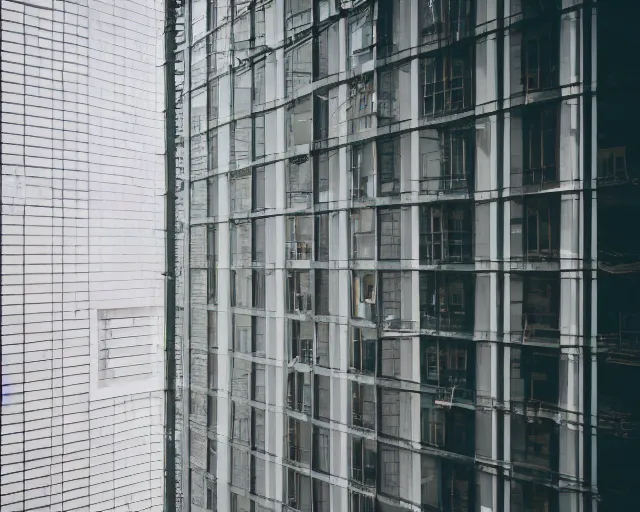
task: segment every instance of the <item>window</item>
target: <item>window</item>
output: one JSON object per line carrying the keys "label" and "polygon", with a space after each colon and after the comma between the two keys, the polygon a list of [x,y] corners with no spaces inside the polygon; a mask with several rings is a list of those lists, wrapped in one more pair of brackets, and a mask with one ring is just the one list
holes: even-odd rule
{"label": "window", "polygon": [[546,486],[524,481],[511,480],[511,512],[560,512],[559,506],[558,491]]}
{"label": "window", "polygon": [[421,379],[423,383],[449,388],[461,388],[461,392],[473,386],[473,377],[475,366],[470,355],[473,345],[468,345],[467,342],[448,339],[443,339],[424,337],[421,341],[421,362]]}
{"label": "window", "polygon": [[421,502],[423,509],[427,511],[432,510],[442,510],[441,497],[442,487],[441,479],[440,462],[438,458],[428,455],[421,455]]}
{"label": "window", "polygon": [[375,197],[375,186],[376,188],[375,175],[374,143],[363,144],[350,146],[351,174],[351,198],[355,200],[361,200]]}
{"label": "window", "polygon": [[253,363],[252,366],[252,399],[258,402],[265,403],[265,365],[261,364]]}
{"label": "window", "polygon": [[402,402],[406,403],[404,393],[397,390],[387,389],[380,389],[380,419],[379,432],[386,435],[396,438],[400,437],[400,408]]}
{"label": "window", "polygon": [[[232,47],[235,53],[243,56],[246,55],[246,51],[251,48],[251,16],[249,12],[245,14],[235,18],[233,22],[233,30]],[[238,3],[236,0],[236,8],[238,7]]]}
{"label": "window", "polygon": [[[540,342],[557,340],[559,333],[560,294],[560,280],[558,276],[548,277],[526,276],[520,293],[523,294],[523,303],[521,307],[522,314],[520,320],[512,317],[512,329],[517,331],[519,324],[523,330],[524,342],[535,340]],[[512,314],[517,317],[519,298],[515,289],[512,293]],[[518,276],[513,276],[512,290],[522,278]]]}
{"label": "window", "polygon": [[329,277],[329,270],[315,269],[315,292],[316,296],[315,305],[315,315],[327,316],[330,314],[329,305],[330,290]]}
{"label": "window", "polygon": [[541,403],[556,407],[559,397],[560,373],[560,360],[557,349],[549,349],[542,347],[524,347],[511,349],[511,390],[512,400],[521,400]]}
{"label": "window", "polygon": [[256,212],[264,211],[266,206],[265,178],[266,170],[265,166],[255,167],[253,171],[253,211]]}
{"label": "window", "polygon": [[529,259],[538,258],[544,259],[558,256],[560,243],[559,229],[560,215],[560,206],[558,201],[554,201],[549,198],[542,198],[528,201],[526,207],[526,251]]}
{"label": "window", "polygon": [[314,197],[315,203],[327,203],[329,200],[330,177],[329,173],[330,171],[329,166],[330,158],[328,152],[318,153],[318,156],[314,159],[315,167]]}
{"label": "window", "polygon": [[382,444],[379,446],[379,455],[380,461],[379,466],[381,471],[380,484],[380,491],[385,494],[398,497],[400,488],[400,449]]}
{"label": "window", "polygon": [[265,440],[266,436],[265,429],[265,411],[256,407],[252,407],[252,430],[251,434],[252,444],[252,449],[263,452],[265,451]]}
{"label": "window", "polygon": [[315,250],[316,252],[315,257],[316,261],[322,261],[326,262],[329,261],[329,214],[317,214],[315,217]]}
{"label": "window", "polygon": [[208,430],[213,430],[213,431],[217,430],[217,397],[208,394],[207,401],[207,426]]}
{"label": "window", "polygon": [[[234,115],[239,116],[248,114],[251,112],[252,86],[252,78],[251,69],[247,68],[236,72],[234,76],[234,98],[233,103],[234,111]],[[234,32],[237,30],[234,26]]]}
{"label": "window", "polygon": [[253,101],[254,109],[263,107],[266,101],[265,92],[266,94],[265,59],[255,62],[253,69]]}
{"label": "window", "polygon": [[338,50],[339,32],[339,23],[336,22],[325,28],[319,30],[318,34],[315,38],[315,49],[316,55],[314,60],[317,64],[316,71],[316,81],[333,74],[337,71]]}
{"label": "window", "polygon": [[239,166],[244,166],[249,164],[252,159],[252,150],[253,144],[252,140],[253,130],[253,123],[251,118],[246,118],[235,121],[231,125],[231,134],[230,163]]}
{"label": "window", "polygon": [[[287,32],[297,33],[303,31],[311,25],[313,19],[312,6],[312,0],[286,0],[285,5],[285,25]],[[291,34],[287,34],[288,38]]]}
{"label": "window", "polygon": [[217,272],[216,227],[215,225],[208,225],[207,228],[207,303],[217,303]]}
{"label": "window", "polygon": [[399,260],[401,257],[401,250],[402,212],[400,208],[384,209],[379,210],[379,260]]}
{"label": "window", "polygon": [[[347,107],[348,134],[360,133],[373,127],[373,118],[375,111],[375,106],[374,102],[375,96],[373,74],[360,75],[358,79],[350,84],[350,98]],[[332,109],[331,115],[333,115],[334,109]]]}
{"label": "window", "polygon": [[286,78],[285,87],[285,96],[289,98],[301,88],[311,83],[313,77],[312,66],[312,40],[307,41],[285,51],[285,74]]}
{"label": "window", "polygon": [[231,246],[231,265],[234,267],[251,267],[251,263],[253,250],[252,248],[253,236],[253,226],[251,222],[245,221],[231,222],[230,230]]}
{"label": "window", "polygon": [[265,156],[265,115],[257,115],[253,117],[254,136],[253,140],[254,144],[253,148],[254,152],[254,159],[258,159]]}
{"label": "window", "polygon": [[231,378],[231,392],[232,396],[247,399],[250,397],[249,388],[251,369],[251,363],[241,359],[234,358],[232,363]]}
{"label": "window", "polygon": [[290,409],[307,414],[311,414],[311,373],[294,372],[289,373],[288,377],[287,400],[287,405]]}
{"label": "window", "polygon": [[206,493],[206,510],[212,512],[217,510],[217,482],[213,481],[207,479],[206,484],[207,488]]}
{"label": "window", "polygon": [[452,332],[458,331],[465,332],[473,329],[473,278],[464,274],[458,273],[432,272],[420,272],[420,298],[421,324],[422,328]]}
{"label": "window", "polygon": [[199,87],[205,83],[207,76],[207,39],[204,38],[194,44],[191,50],[191,82],[192,88]]}
{"label": "window", "polygon": [[354,272],[352,280],[352,314],[354,318],[360,318],[372,322],[376,322],[377,316],[376,289],[376,276],[374,272]]}
{"label": "window", "polygon": [[287,148],[292,148],[297,145],[310,144],[312,139],[313,128],[312,123],[312,105],[311,96],[296,100],[286,107],[285,118],[285,127],[287,135]]}
{"label": "window", "polygon": [[284,468],[284,482],[285,486],[284,493],[285,504],[289,507],[296,510],[306,511],[311,510],[311,495],[312,493],[310,477],[306,476],[291,468]]}
{"label": "window", "polygon": [[218,80],[216,79],[210,81],[208,87],[208,119],[210,128],[218,123],[219,107],[219,93]]}
{"label": "window", "polygon": [[211,439],[207,439],[207,472],[209,473],[216,474],[217,468],[217,441]]}
{"label": "window", "polygon": [[402,136],[397,136],[390,139],[382,139],[378,141],[379,192],[381,196],[392,195],[396,195],[400,193],[401,183],[402,155]]}
{"label": "window", "polygon": [[330,430],[322,427],[314,426],[313,429],[313,470],[325,473],[330,473]]}
{"label": "window", "polygon": [[299,207],[306,208],[312,206],[312,173],[311,162],[307,156],[303,156],[288,160],[286,185],[287,207]]}
{"label": "window", "polygon": [[330,512],[331,508],[330,503],[330,487],[328,483],[314,478],[313,483],[313,492],[314,512]]}
{"label": "window", "polygon": [[259,496],[266,496],[266,491],[265,479],[266,477],[266,465],[265,460],[255,455],[251,455],[251,492]]}
{"label": "window", "polygon": [[527,149],[525,153],[527,157],[525,165],[524,185],[536,185],[543,186],[550,183],[556,183],[558,179],[557,167],[558,141],[558,110],[556,106],[530,109],[526,114],[524,121],[526,128],[525,133],[526,137],[524,142]]}
{"label": "window", "polygon": [[218,363],[217,354],[209,352],[208,355],[208,388],[211,390],[216,390],[218,386]]}
{"label": "window", "polygon": [[288,418],[288,458],[293,461],[305,464],[309,464],[311,459],[311,429],[309,423],[297,420],[292,418]]}
{"label": "window", "polygon": [[232,401],[231,404],[232,427],[231,438],[233,442],[243,444],[249,446],[250,444],[250,434],[251,406],[240,404]]}
{"label": "window", "polygon": [[473,252],[473,240],[471,215],[471,207],[464,204],[449,203],[445,204],[438,204],[434,206],[426,205],[420,207],[420,260],[429,265],[435,265],[443,263],[462,263],[471,261]]}
{"label": "window", "polygon": [[231,213],[247,213],[251,211],[252,205],[252,172],[250,168],[230,173],[230,193]]}
{"label": "window", "polygon": [[329,329],[329,325],[324,323],[316,323],[316,338],[317,342],[316,353],[316,359],[315,363],[319,366],[330,367]]}
{"label": "window", "polygon": [[421,76],[423,92],[422,116],[436,116],[472,108],[472,55],[470,47],[463,47],[454,49],[449,49],[442,55],[434,57],[428,57],[421,62]]}
{"label": "window", "polygon": [[231,465],[232,467],[231,482],[234,486],[245,489],[248,489],[250,484],[250,453],[235,447],[231,447]]}
{"label": "window", "polygon": [[472,28],[472,4],[471,0],[420,0],[420,24],[423,43],[431,42],[434,34],[441,34],[457,39],[469,36]]}
{"label": "window", "polygon": [[534,91],[542,89],[547,89],[556,86],[558,81],[558,60],[559,49],[557,37],[557,31],[555,27],[551,25],[547,25],[543,28],[531,33],[526,33],[524,37],[524,42],[522,51],[523,71],[523,82],[526,92]]}
{"label": "window", "polygon": [[312,313],[312,298],[310,274],[308,271],[287,271],[288,302],[288,312],[296,314],[308,313]]}
{"label": "window", "polygon": [[330,383],[330,377],[316,374],[315,377],[315,418],[329,421],[331,416],[330,412],[331,406]]}
{"label": "window", "polygon": [[287,260],[311,260],[313,252],[313,216],[291,216],[286,218],[287,235],[286,254]]}
{"label": "window", "polygon": [[433,396],[423,393],[421,396],[421,442],[426,445],[442,448],[445,444],[445,413],[443,409],[435,407]]}
{"label": "window", "polygon": [[355,436],[350,435],[351,447],[351,479],[365,486],[375,486],[376,482],[377,468],[378,464],[377,457],[377,446],[375,441]]}
{"label": "window", "polygon": [[552,419],[544,418],[534,418],[532,422],[523,416],[518,415],[512,418],[512,434],[511,438],[512,452],[512,460],[517,464],[524,464],[557,471],[558,459],[558,426]]}
{"label": "window", "polygon": [[375,210],[370,208],[365,209],[353,210],[350,215],[351,232],[352,238],[351,254],[353,259],[375,259]]}
{"label": "window", "polygon": [[[218,143],[217,130],[210,130],[208,133],[208,170],[211,172],[218,169]],[[214,188],[208,188],[208,198],[212,200],[208,202],[208,216],[213,217],[217,216],[217,205],[218,201],[217,186],[217,176],[209,178],[210,186]]]}
{"label": "window", "polygon": [[329,97],[328,90],[319,90],[313,95],[314,107],[314,135],[313,137],[315,141],[326,141],[329,137]]}
{"label": "window", "polygon": [[361,373],[375,374],[376,362],[376,352],[377,334],[375,329],[359,328],[354,328],[350,354],[350,371]]}
{"label": "window", "polygon": [[207,311],[208,319],[208,346],[210,351],[218,347],[217,340],[217,311]]}
{"label": "window", "polygon": [[374,499],[373,497],[368,496],[355,492],[350,492],[350,506],[351,504],[350,512],[375,512]]}
{"label": "window", "polygon": [[474,159],[474,128],[455,128],[442,130],[429,129],[420,132],[420,193],[431,193],[449,191],[466,191],[472,189],[472,182]]}
{"label": "window", "polygon": [[265,13],[265,6],[257,7],[256,8],[255,3],[252,6],[253,12],[254,32],[253,36],[254,38],[253,45],[256,49],[266,45],[266,36]]}
{"label": "window", "polygon": [[379,126],[384,126],[406,120],[411,117],[409,97],[410,93],[410,77],[411,71],[410,64],[406,64],[401,66],[381,71],[379,75],[378,122]]}
{"label": "window", "polygon": [[374,386],[353,381],[351,381],[352,404],[351,415],[351,425],[371,430],[375,429],[375,405]]}
{"label": "window", "polygon": [[381,347],[380,351],[381,357],[380,370],[381,368],[381,375],[385,377],[400,378],[402,373],[401,366],[401,352],[402,340],[396,339],[381,339],[379,343]]}
{"label": "window", "polygon": [[295,359],[299,362],[309,365],[313,365],[313,322],[289,320],[289,362]]}
{"label": "window", "polygon": [[348,69],[353,69],[357,66],[363,66],[373,59],[373,11],[369,5],[368,7],[358,10],[348,17],[348,57],[347,61]]}

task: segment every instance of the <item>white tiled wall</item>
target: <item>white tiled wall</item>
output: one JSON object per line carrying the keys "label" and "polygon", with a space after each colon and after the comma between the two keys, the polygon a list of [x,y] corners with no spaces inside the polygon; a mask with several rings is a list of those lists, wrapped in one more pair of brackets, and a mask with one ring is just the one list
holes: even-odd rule
{"label": "white tiled wall", "polygon": [[164,8],[162,0],[2,0],[2,382],[3,386],[0,503],[1,511],[56,510],[162,510],[163,489],[163,319],[164,221],[163,28]]}

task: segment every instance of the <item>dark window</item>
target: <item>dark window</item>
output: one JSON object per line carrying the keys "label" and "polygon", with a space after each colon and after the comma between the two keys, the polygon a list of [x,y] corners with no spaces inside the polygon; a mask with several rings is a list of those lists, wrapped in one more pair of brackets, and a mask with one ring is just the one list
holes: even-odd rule
{"label": "dark window", "polygon": [[313,470],[325,473],[330,473],[330,430],[322,427],[314,426],[313,429]]}
{"label": "dark window", "polygon": [[351,382],[352,401],[351,418],[351,425],[372,430],[375,429],[375,411],[376,407],[375,400],[375,386],[352,381]]}
{"label": "dark window", "polygon": [[377,337],[375,329],[359,328],[354,328],[350,354],[350,371],[354,371],[359,373],[374,374],[376,367],[376,351]]}
{"label": "dark window", "polygon": [[375,486],[376,482],[377,468],[378,464],[377,457],[377,446],[375,441],[351,435],[350,434],[351,446],[351,479],[363,485],[370,486]]}
{"label": "dark window", "polygon": [[292,372],[288,374],[287,401],[287,405],[290,409],[307,414],[311,414],[311,378],[310,373]]}
{"label": "dark window", "polygon": [[473,104],[472,78],[473,74],[472,60],[472,52],[470,48],[465,46],[447,50],[442,56],[428,57],[421,62],[422,104],[422,115],[427,117],[441,115],[471,108]]}
{"label": "dark window", "polygon": [[471,261],[473,252],[472,212],[470,206],[452,203],[431,206],[427,205],[420,207],[420,261],[430,265],[445,263],[459,263]]}
{"label": "dark window", "polygon": [[292,418],[288,418],[288,458],[293,461],[306,464],[309,464],[311,460],[311,431],[310,424],[306,422],[297,420]]}
{"label": "dark window", "polygon": [[324,323],[316,323],[316,338],[317,342],[316,353],[316,364],[319,366],[330,367],[330,359],[329,336],[329,325]]}
{"label": "dark window", "polygon": [[330,421],[331,413],[330,414],[331,407],[330,382],[330,377],[316,374],[314,379],[315,383],[315,418]]}
{"label": "dark window", "polygon": [[524,185],[536,185],[543,186],[550,183],[556,183],[558,179],[557,159],[558,155],[558,109],[555,105],[549,107],[532,109],[527,112],[524,121],[526,127],[525,134],[526,159],[525,164]]}
{"label": "dark window", "polygon": [[322,315],[326,316],[330,314],[329,307],[330,286],[329,281],[329,270],[325,270],[315,269],[315,295],[316,293],[315,311],[316,315]]}
{"label": "dark window", "polygon": [[452,332],[466,332],[473,328],[474,313],[473,308],[473,277],[458,273],[430,272],[420,272],[420,300],[421,322],[422,328]]}

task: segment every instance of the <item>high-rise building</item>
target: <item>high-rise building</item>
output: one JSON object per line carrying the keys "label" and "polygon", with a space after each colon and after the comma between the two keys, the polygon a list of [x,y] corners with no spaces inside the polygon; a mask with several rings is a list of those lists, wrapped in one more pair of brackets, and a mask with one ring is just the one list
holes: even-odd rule
{"label": "high-rise building", "polygon": [[164,12],[162,3],[137,0],[2,0],[0,9],[1,125],[1,327],[0,352],[2,377],[0,507],[1,512],[46,511],[162,511],[164,491],[163,373],[164,279],[164,90],[162,81]]}
{"label": "high-rise building", "polygon": [[[620,57],[635,8],[625,12],[624,2],[562,0],[216,1],[178,2],[170,16],[175,84],[170,92],[169,175],[175,175],[175,243],[176,497],[181,510],[266,511],[542,511],[631,510],[638,501],[628,490],[636,470],[616,465],[625,452],[636,453],[637,400],[622,387],[638,385],[637,282],[630,280],[636,263],[600,259],[607,250],[633,255],[629,234],[616,231],[621,216],[638,219],[631,142],[638,128],[615,126],[633,94],[633,73]],[[601,114],[596,92],[601,83],[617,107]],[[597,40],[605,67],[614,79],[597,80]],[[612,28],[598,31],[597,7]],[[610,199],[597,208],[597,194]]]}
{"label": "high-rise building", "polygon": [[637,98],[640,2],[628,0],[75,0],[2,0],[0,28],[2,95],[1,349],[2,384],[0,509],[4,510],[157,510],[189,512],[613,512],[640,510],[635,484],[640,480],[640,246],[639,102]]}

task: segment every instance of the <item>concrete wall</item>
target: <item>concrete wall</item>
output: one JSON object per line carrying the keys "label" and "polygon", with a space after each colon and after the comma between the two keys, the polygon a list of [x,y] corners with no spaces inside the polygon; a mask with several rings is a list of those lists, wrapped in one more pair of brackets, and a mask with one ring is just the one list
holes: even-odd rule
{"label": "concrete wall", "polygon": [[2,427],[0,505],[2,511],[53,510],[161,510],[163,491],[163,297],[164,237],[163,4],[160,0],[108,0],[104,1],[2,0]]}

